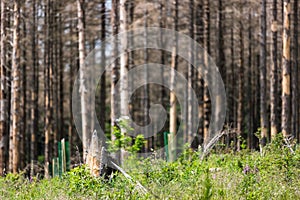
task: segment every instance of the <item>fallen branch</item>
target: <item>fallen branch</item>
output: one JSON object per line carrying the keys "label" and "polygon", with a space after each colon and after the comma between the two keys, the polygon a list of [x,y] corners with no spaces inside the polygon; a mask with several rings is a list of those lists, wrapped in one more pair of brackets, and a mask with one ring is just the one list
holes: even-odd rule
{"label": "fallen branch", "polygon": [[290,150],[292,154],[296,154],[295,153],[293,149],[291,144],[291,140],[293,140],[293,136],[289,137],[284,137],[284,141],[286,145],[285,146]]}
{"label": "fallen branch", "polygon": [[148,190],[144,187],[143,187],[141,183],[137,181],[135,181],[133,179],[130,175],[126,173],[124,169],[123,169],[112,161],[109,162],[118,170],[129,180],[134,183],[135,182],[136,184],[136,189],[141,192],[141,193],[145,195],[146,194],[148,194]]}
{"label": "fallen branch", "polygon": [[228,132],[227,131],[224,131],[220,132],[221,133],[215,135],[204,148],[202,155],[201,153],[200,161],[202,162],[203,160],[209,153],[213,148],[215,145],[224,134]]}

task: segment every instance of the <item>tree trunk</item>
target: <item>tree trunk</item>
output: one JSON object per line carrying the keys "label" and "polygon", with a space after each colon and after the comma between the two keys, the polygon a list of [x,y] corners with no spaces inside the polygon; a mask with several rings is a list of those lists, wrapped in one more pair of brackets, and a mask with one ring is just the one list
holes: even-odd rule
{"label": "tree trunk", "polygon": [[268,138],[267,121],[267,113],[266,100],[267,102],[266,95],[266,45],[266,0],[262,0],[261,7],[261,39],[260,60],[260,110],[261,130],[261,144],[263,147],[266,143]]}
{"label": "tree trunk", "polygon": [[[118,89],[116,86],[118,79],[118,69],[117,60],[111,64],[111,114],[110,119],[111,117],[111,139],[113,142],[116,138],[114,134],[114,128],[116,125],[116,119],[118,107],[118,98],[117,100]],[[118,14],[117,16],[118,10],[118,0],[112,0],[111,19],[111,26],[112,30],[111,32],[115,37],[118,32]],[[116,57],[118,53],[118,49],[117,44],[115,41],[113,48],[112,46],[113,52],[113,57]],[[112,155],[114,159],[120,162],[120,157],[119,153],[114,154],[116,155]]]}
{"label": "tree trunk", "polygon": [[282,132],[284,136],[287,136],[291,134],[291,124],[290,126],[291,118],[291,108],[290,110],[291,102],[291,90],[290,86],[291,64],[290,43],[291,38],[290,31],[290,21],[291,7],[290,0],[284,0],[284,10],[283,33],[283,47],[282,68]]}
{"label": "tree trunk", "polygon": [[[223,21],[225,21],[223,12],[224,12],[223,4],[223,0],[218,0],[218,21],[217,19],[218,27],[217,44],[218,48],[217,59],[217,67],[219,68],[220,74],[224,82],[226,83],[226,68],[225,64],[226,62],[224,48],[224,32],[223,34],[224,28]],[[221,111],[220,105],[221,107],[221,101],[224,101],[220,98],[223,98],[219,95],[221,94],[217,94],[216,99],[216,106],[214,114],[217,124],[219,124],[219,123],[221,116],[220,110]],[[218,85],[213,86],[216,87],[218,87]]]}
{"label": "tree trunk", "polygon": [[[59,87],[58,96],[58,134],[60,134],[58,140],[63,139],[61,138],[66,138],[67,135],[65,134],[64,127],[65,126],[64,119],[64,90],[64,81],[63,83],[64,77],[64,62],[63,57],[64,59],[63,42],[63,26],[62,13],[58,12],[58,60],[58,89]],[[63,9],[62,8],[62,4],[60,0],[58,4],[59,10]]]}
{"label": "tree trunk", "polygon": [[244,91],[244,86],[243,88],[244,82],[244,46],[243,25],[241,20],[239,24],[240,26],[239,36],[240,44],[240,58],[238,74],[238,93],[237,112],[237,151],[240,151],[241,149],[241,143],[243,127],[243,118],[244,118],[243,114],[244,108],[243,110]]}
{"label": "tree trunk", "polygon": [[[165,91],[164,84],[164,68],[161,68],[161,83],[162,83],[160,95],[160,99],[161,105],[165,106],[169,98],[168,99],[167,95]],[[164,10],[164,1],[158,0],[159,4],[159,13],[160,11],[159,18],[159,26],[160,28],[164,28],[165,26],[165,22],[166,18]],[[165,63],[165,53],[162,49],[160,57],[160,62],[163,66]],[[165,131],[166,130],[162,130],[162,133],[160,139],[160,147],[163,147],[164,143],[163,131]],[[160,38],[161,46],[165,45],[164,44],[163,38],[163,34],[164,33],[160,32]]]}
{"label": "tree trunk", "polygon": [[1,33],[0,50],[1,53],[0,58],[0,82],[1,80],[0,87],[0,176],[2,176],[4,172],[5,168],[5,156],[6,148],[5,150],[6,145],[7,129],[6,130],[7,122],[7,96],[6,75],[6,42],[7,38],[6,33],[6,2],[7,1],[3,0],[1,2],[1,25],[0,29]]}
{"label": "tree trunk", "polygon": [[[145,127],[149,123],[148,119],[149,115],[149,85],[147,84],[148,82],[148,70],[146,69],[144,73],[144,79],[146,83],[143,88],[143,96],[142,101],[141,103],[144,108],[143,111],[143,116],[144,120],[143,121]],[[145,40],[144,47],[145,45],[144,54],[144,60],[145,64],[147,64],[149,59],[149,55],[147,45],[148,47],[148,35],[147,31],[148,21],[148,12],[147,8],[144,8],[144,30],[145,28],[144,36]],[[148,129],[150,128],[145,129],[146,132],[144,134],[147,141],[146,148],[146,152],[150,152],[153,147],[153,137],[149,137],[149,133],[153,131]]]}
{"label": "tree trunk", "polygon": [[[198,131],[198,136],[199,138],[203,137],[203,120],[204,116],[203,105],[203,74],[199,73],[197,75],[197,90],[198,94],[197,95],[199,104],[198,107],[198,112],[199,124],[196,124],[199,126]],[[196,13],[196,41],[203,46],[204,44],[204,34],[203,7],[203,1],[201,0],[202,1],[198,2]],[[201,51],[200,49],[196,49],[198,50],[195,52]],[[201,58],[202,60],[203,63],[203,58]],[[198,141],[201,142],[201,141],[202,140]]]}
{"label": "tree trunk", "polygon": [[272,7],[272,19],[271,30],[272,34],[271,53],[271,69],[270,90],[270,111],[271,131],[271,138],[274,139],[278,132],[278,113],[277,115],[278,100],[277,102],[278,96],[277,84],[278,80],[277,73],[278,68],[277,61],[277,48],[278,50],[277,43],[277,34],[278,30],[277,25],[278,24],[277,19],[277,0],[273,0]]}
{"label": "tree trunk", "polygon": [[[49,179],[49,173],[50,151],[51,147],[50,149],[51,125],[51,120],[50,99],[50,49],[49,27],[45,27],[45,32],[46,38],[44,48],[44,64],[45,62],[44,71],[44,98],[45,118],[44,124],[45,140],[44,154],[45,156],[45,164],[44,168],[45,172],[45,177]],[[45,8],[45,25],[46,25],[51,22],[49,22],[50,7],[49,0],[47,1],[47,5]]]}
{"label": "tree trunk", "polygon": [[10,145],[12,149],[12,155],[10,155],[10,163],[9,170],[14,173],[18,173],[20,161],[19,155],[20,145],[19,147],[20,141],[20,116],[21,112],[20,103],[20,72],[21,68],[20,63],[20,39],[19,37],[20,31],[19,27],[20,23],[20,3],[18,0],[14,0],[14,15],[13,20],[14,18],[13,35],[13,41],[12,64],[12,73],[11,92],[12,96],[11,101],[11,117],[12,115],[11,122]]}
{"label": "tree trunk", "polygon": [[[106,73],[104,72],[101,78],[101,82],[100,101],[100,125],[104,132],[105,134],[105,128],[106,114],[105,109],[106,111]],[[106,35],[106,13],[105,0],[102,0],[101,3],[101,37],[101,41],[105,41]],[[101,46],[101,58],[102,58],[101,62],[102,67],[104,67],[106,66],[105,59],[105,47],[103,46]]]}
{"label": "tree trunk", "polygon": [[[204,29],[205,39],[205,43],[204,47],[206,48],[207,57],[206,55],[204,59],[205,66],[208,66],[208,56],[209,56],[211,52],[210,39],[210,2],[209,0],[205,0],[204,6],[205,20],[205,25],[204,23],[205,28]],[[208,141],[210,136],[209,135],[209,130],[210,110],[211,102],[210,100],[207,82],[205,82],[204,85],[204,107],[203,105],[204,113],[204,145],[205,145],[210,141]],[[207,71],[203,72],[205,73],[204,76],[207,76]]]}
{"label": "tree trunk", "polygon": [[86,159],[86,158],[88,150],[88,142],[90,134],[90,130],[88,124],[88,104],[87,87],[86,83],[87,85],[88,80],[85,80],[85,75],[87,68],[87,66],[85,66],[85,11],[84,13],[85,0],[77,0],[78,24],[78,34],[79,62],[80,84],[81,105],[82,125],[82,132],[83,154],[83,159],[85,163]]}
{"label": "tree trunk", "polygon": [[293,52],[292,71],[291,75],[292,87],[292,97],[291,104],[292,108],[291,129],[291,134],[293,134],[297,139],[297,134],[299,134],[299,117],[298,90],[298,80],[299,82],[298,75],[298,50],[299,52],[298,43],[298,19],[298,0],[294,0],[293,7],[293,43],[292,41],[293,47]]}
{"label": "tree trunk", "polygon": [[[120,38],[121,50],[121,52],[125,52],[120,56],[120,113],[122,117],[127,116],[129,115],[128,110],[128,77],[127,72],[128,74],[128,57],[127,48],[128,44],[127,37],[126,34],[124,37]],[[120,0],[120,32],[124,32],[123,33],[127,31],[127,11],[126,6],[127,0]],[[125,150],[121,149],[121,164],[124,158],[124,151]],[[121,130],[121,134],[125,135],[125,130]]]}
{"label": "tree trunk", "polygon": [[[249,110],[249,116],[248,127],[249,133],[248,131],[247,141],[248,149],[252,149],[253,148],[254,128],[253,126],[254,122],[254,103],[253,99],[254,93],[253,95],[252,91],[254,87],[254,84],[252,84],[252,77],[255,76],[252,72],[253,67],[252,64],[252,60],[253,46],[251,42],[249,42],[248,45],[248,70],[246,74],[244,75],[247,75],[247,98],[249,102],[248,106]],[[248,36],[248,40],[251,41],[252,41],[252,10],[251,8],[249,15],[249,21]]]}
{"label": "tree trunk", "polygon": [[36,142],[36,137],[38,134],[38,90],[39,86],[38,75],[38,57],[36,49],[37,50],[38,49],[36,41],[36,2],[37,1],[33,0],[32,5],[32,28],[31,32],[32,50],[32,64],[33,72],[32,76],[31,103],[31,129],[30,134],[31,132],[30,141],[30,150],[31,170],[30,174],[32,178],[34,175],[34,170],[33,163],[36,158],[36,146],[37,140]]}
{"label": "tree trunk", "polygon": [[[175,135],[177,132],[177,111],[176,109],[177,105],[176,100],[176,96],[174,92],[175,84],[176,84],[175,73],[171,72],[171,81],[170,86],[171,84],[170,93],[170,134],[168,135],[169,153],[169,161],[174,161],[175,159],[176,143],[176,139]],[[175,40],[173,44],[174,45],[172,55],[171,67],[173,70],[177,70],[178,60],[177,52],[178,50],[178,43],[177,38],[175,35]],[[173,19],[174,27],[175,31],[178,31],[178,0],[174,0],[174,6],[175,14]]]}
{"label": "tree trunk", "polygon": [[[194,69],[193,71],[194,66],[193,65],[189,65],[188,68],[188,100],[187,98],[188,104],[188,114],[187,129],[187,133],[186,137],[187,139],[183,142],[190,144],[192,144],[191,143],[193,139],[193,132],[192,132],[194,124],[193,123],[193,110],[194,112],[193,103],[194,99],[192,97],[193,90],[192,85],[193,85]],[[189,35],[193,40],[194,38],[194,0],[190,0],[189,3],[190,22],[189,27]],[[194,58],[194,47],[193,42],[191,45],[190,43],[189,58],[192,61]]]}
{"label": "tree trunk", "polygon": [[[28,159],[29,154],[26,154],[26,150],[28,145],[27,124],[27,91],[26,93],[27,87],[27,71],[26,67],[27,63],[27,55],[26,48],[24,48],[28,45],[26,40],[24,41],[23,39],[22,44],[22,55],[23,61],[21,62],[20,63],[22,67],[22,79],[21,86],[22,90],[21,99],[21,109],[22,113],[21,116],[20,137],[20,152],[19,152],[21,160],[20,161],[20,168],[22,169],[26,166],[26,162],[30,159]],[[26,22],[23,22],[22,38],[27,38],[27,31]],[[25,7],[22,12],[26,13]]]}

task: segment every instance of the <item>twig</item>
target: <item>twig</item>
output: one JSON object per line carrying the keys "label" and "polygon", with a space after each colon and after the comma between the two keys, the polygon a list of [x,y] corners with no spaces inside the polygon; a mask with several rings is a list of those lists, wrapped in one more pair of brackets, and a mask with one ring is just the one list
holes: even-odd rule
{"label": "twig", "polygon": [[219,140],[227,131],[223,131],[221,132],[220,133],[215,135],[204,148],[203,152],[200,158],[201,163],[205,157],[211,150]]}
{"label": "twig", "polygon": [[141,193],[145,195],[146,193],[147,195],[148,191],[145,187],[143,187],[141,183],[137,181],[134,181],[132,177],[128,174],[126,173],[124,169],[123,169],[119,166],[113,162],[111,160],[110,163],[122,173],[126,178],[132,182],[135,182],[136,183],[136,187]]}
{"label": "twig", "polygon": [[289,136],[291,137],[284,137],[284,142],[287,144],[285,146],[290,150],[292,154],[295,154],[294,150],[292,148],[291,142],[290,142],[293,138],[293,136]]}

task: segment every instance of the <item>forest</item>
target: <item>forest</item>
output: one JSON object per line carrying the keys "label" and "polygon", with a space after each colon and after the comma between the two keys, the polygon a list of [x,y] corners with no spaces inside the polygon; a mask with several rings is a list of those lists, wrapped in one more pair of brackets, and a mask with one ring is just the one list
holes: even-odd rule
{"label": "forest", "polygon": [[300,3],[296,0],[155,0],[149,1],[131,0],[0,0],[0,187],[0,199],[192,199],[300,199],[300,103],[299,36]]}

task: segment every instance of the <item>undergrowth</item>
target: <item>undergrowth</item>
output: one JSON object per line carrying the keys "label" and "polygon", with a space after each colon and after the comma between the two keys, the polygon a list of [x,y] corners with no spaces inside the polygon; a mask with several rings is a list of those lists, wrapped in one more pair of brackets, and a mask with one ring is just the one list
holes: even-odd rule
{"label": "undergrowth", "polygon": [[92,177],[84,165],[73,169],[61,178],[56,178],[39,180],[34,177],[30,179],[26,178],[21,174],[16,175],[10,174],[3,178],[0,178],[0,199],[20,199],[24,200],[29,199],[254,199],[300,199],[300,148],[293,144],[292,150],[285,145],[282,136],[278,136],[276,140],[264,147],[262,155],[260,152],[252,152],[245,150],[238,152],[220,153],[213,152],[202,162],[199,161],[199,156],[197,152],[193,153],[189,152],[182,155],[176,162],[168,163],[162,160],[150,158],[144,159],[133,157],[128,159],[124,165],[125,169],[132,177],[135,181],[139,181],[149,192],[145,195],[141,194],[137,189],[135,183],[127,179],[120,173],[115,173],[110,180]]}

